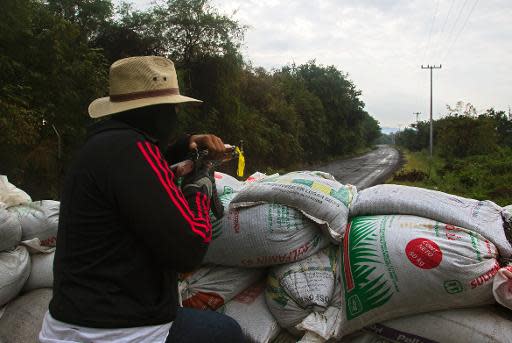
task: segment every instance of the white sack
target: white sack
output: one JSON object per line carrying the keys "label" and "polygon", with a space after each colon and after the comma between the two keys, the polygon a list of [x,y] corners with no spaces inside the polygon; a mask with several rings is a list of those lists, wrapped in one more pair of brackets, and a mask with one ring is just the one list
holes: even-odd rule
{"label": "white sack", "polygon": [[52,289],[45,288],[32,291],[17,298],[8,304],[4,314],[0,321],[0,342],[4,343],[39,343],[38,336],[42,326],[43,319],[52,296]]}
{"label": "white sack", "polygon": [[0,204],[0,251],[3,251],[7,249],[13,248],[18,245],[21,240],[22,233],[20,224],[16,216],[8,211]]}
{"label": "white sack", "polygon": [[219,196],[226,194],[235,193],[241,190],[244,184],[240,181],[230,175],[219,172],[214,172],[215,183],[216,189]]}
{"label": "white sack", "polygon": [[30,255],[31,259],[31,271],[28,279],[23,288],[24,293],[25,292],[36,289],[43,288],[53,288],[53,270],[54,252],[49,253],[42,253],[34,254]]}
{"label": "white sack", "polygon": [[232,201],[232,205],[236,207],[245,207],[265,203],[276,203],[286,205],[298,209],[308,217],[321,225],[331,239],[335,242],[341,241],[347,221],[349,208],[356,191],[355,186],[343,185],[338,182],[329,174],[317,171],[313,172],[302,171],[304,172],[294,172],[283,175],[270,176],[250,183],[240,191]]}
{"label": "white sack", "polygon": [[216,265],[207,265],[202,267],[195,271],[190,273],[180,274],[179,281],[179,289],[183,306],[206,310],[207,309],[215,310],[229,301],[234,297],[263,277],[265,272],[263,269],[247,268],[227,267]]}
{"label": "white sack", "polygon": [[479,234],[465,229],[423,218],[411,216],[361,216],[353,219],[347,228],[343,244],[343,271],[344,291],[342,295],[345,310],[341,326],[343,335],[356,331],[367,325],[403,316],[438,310],[471,307],[494,303],[494,299],[492,291],[493,279],[500,267],[496,259],[498,255],[496,247]]}
{"label": "white sack", "polygon": [[475,231],[492,242],[498,247],[501,257],[512,257],[512,244],[506,239],[503,223],[501,207],[490,201],[480,201],[461,197],[437,191],[414,187],[398,185],[387,184],[371,187],[363,190],[358,193],[350,209],[350,216],[396,214],[413,215],[423,217]]}
{"label": "white sack", "polygon": [[22,232],[22,240],[30,240],[34,238],[39,238],[42,246],[48,246],[52,247],[56,246],[60,206],[60,202],[51,200],[42,200],[23,205],[12,207],[8,210],[17,215],[21,224]]}
{"label": "white sack", "polygon": [[226,314],[236,320],[241,327],[245,337],[248,342],[252,342],[263,343],[272,341],[279,333],[280,329],[278,324],[268,309],[265,302],[264,290],[265,286],[264,282],[260,282],[249,287],[225,305],[219,308],[218,312]]}
{"label": "white sack", "polygon": [[324,313],[332,301],[336,281],[337,257],[337,248],[332,245],[305,259],[300,261],[271,268],[268,275],[266,291],[265,292],[267,304],[269,308],[281,327],[286,328],[293,328],[308,316],[311,312]]}
{"label": "white sack", "polygon": [[234,208],[228,206],[230,201],[237,193],[224,195],[220,197],[226,209],[223,218],[212,222],[212,240],[203,262],[228,266],[259,267],[287,263],[303,259],[317,252],[329,244],[328,238],[323,235],[316,224],[294,209],[283,205],[275,204],[264,204],[246,208]]}
{"label": "white sack", "polygon": [[392,342],[408,342],[421,343],[444,342],[456,343],[483,342],[508,343],[512,342],[512,312],[498,306],[485,306],[485,307],[432,312],[413,316],[400,318],[379,324],[375,324],[366,328],[370,332]]}
{"label": "white sack", "polygon": [[[505,206],[502,210],[502,217],[507,227],[509,234],[512,235],[512,205],[507,205],[509,206]],[[509,238],[511,237],[510,235]]]}
{"label": "white sack", "polygon": [[22,204],[29,203],[31,200],[30,196],[25,192],[15,186],[9,182],[7,176],[3,175],[0,175],[0,202],[5,204],[7,208],[8,207],[14,206]]}
{"label": "white sack", "polygon": [[30,257],[26,247],[19,246],[14,249],[0,252],[0,307],[7,303],[18,295],[29,276],[30,272]]}

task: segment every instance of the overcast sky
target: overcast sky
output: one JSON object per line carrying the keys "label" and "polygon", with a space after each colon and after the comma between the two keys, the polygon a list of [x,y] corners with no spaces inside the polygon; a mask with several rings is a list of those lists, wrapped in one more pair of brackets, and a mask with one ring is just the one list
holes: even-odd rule
{"label": "overcast sky", "polygon": [[[243,55],[255,66],[262,66],[268,69],[277,68],[293,62],[300,64],[315,58],[318,64],[332,65],[349,74],[350,78],[362,92],[362,98],[366,105],[366,110],[385,127],[407,126],[416,120],[412,112],[421,112],[420,119],[429,118],[429,85],[430,71],[421,69],[421,65],[442,64],[442,69],[434,69],[434,119],[446,114],[446,104],[454,105],[459,100],[472,103],[479,112],[491,107],[507,111],[512,104],[512,0],[282,0],[212,0],[213,4],[224,13],[231,15],[241,23],[250,26],[245,37]],[[146,8],[150,0],[134,0],[137,7]]]}

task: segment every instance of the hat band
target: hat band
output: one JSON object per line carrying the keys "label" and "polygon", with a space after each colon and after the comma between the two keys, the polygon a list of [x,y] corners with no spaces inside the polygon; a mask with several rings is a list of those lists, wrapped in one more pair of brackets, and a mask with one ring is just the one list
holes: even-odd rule
{"label": "hat band", "polygon": [[115,102],[121,102],[134,100],[146,98],[156,97],[168,95],[179,95],[179,88],[168,88],[166,89],[160,89],[148,91],[144,91],[122,94],[110,95],[110,101]]}

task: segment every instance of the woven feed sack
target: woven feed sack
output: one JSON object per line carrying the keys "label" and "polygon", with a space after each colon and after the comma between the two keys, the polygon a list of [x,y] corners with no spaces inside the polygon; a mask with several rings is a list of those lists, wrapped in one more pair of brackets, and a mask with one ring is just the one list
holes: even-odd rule
{"label": "woven feed sack", "polygon": [[494,305],[484,307],[431,312],[397,319],[369,326],[366,330],[392,342],[410,342],[421,343],[444,342],[456,343],[481,342],[508,343],[512,342],[512,312],[502,307]]}
{"label": "woven feed sack", "polygon": [[310,256],[329,244],[329,240],[319,229],[317,224],[307,218],[300,212],[290,207],[278,204],[263,204],[246,208],[234,208],[228,204],[237,193],[221,195],[221,200],[225,207],[225,215],[219,220],[212,220],[212,239],[204,260],[207,263],[229,266],[254,267],[261,267],[293,262]]}
{"label": "woven feed sack", "polygon": [[264,290],[266,282],[262,281],[255,284],[249,287],[216,311],[226,314],[236,320],[241,327],[245,337],[248,342],[255,342],[259,343],[270,342],[279,334],[280,330],[279,325],[268,309],[265,300]]}
{"label": "woven feed sack", "polygon": [[23,288],[24,293],[25,292],[36,289],[43,288],[53,288],[53,270],[54,252],[49,253],[39,253],[30,255],[31,261],[31,271],[28,279]]}
{"label": "woven feed sack", "polygon": [[412,216],[390,215],[386,216],[363,216],[354,218],[349,225],[343,242],[342,265],[344,318],[341,323],[341,329],[343,336],[371,324],[403,316],[439,310],[479,306],[494,303],[492,290],[493,278],[500,268],[497,259],[498,254],[495,246],[476,232],[424,218]]}
{"label": "woven feed sack", "polygon": [[0,204],[0,251],[12,248],[19,244],[22,235],[21,226],[16,216],[8,211]]}
{"label": "woven feed sack", "polygon": [[31,202],[31,198],[27,193],[10,183],[6,175],[0,175],[0,203],[4,203],[8,207],[14,206]]}
{"label": "woven feed sack", "polygon": [[512,245],[507,239],[503,223],[501,207],[490,201],[480,201],[461,197],[437,191],[414,187],[388,184],[380,185],[365,189],[358,193],[350,209],[350,216],[371,215],[382,215],[393,214],[414,215],[462,227],[476,232],[491,241],[497,246],[501,256],[508,258],[512,256]]}
{"label": "woven feed sack", "polygon": [[263,269],[230,267],[226,267],[217,265],[206,265],[193,272],[179,275],[179,288],[183,306],[206,310],[207,309],[215,310],[229,301],[248,287],[263,278],[265,272]]}
{"label": "woven feed sack", "polygon": [[14,249],[0,252],[0,307],[7,303],[18,295],[29,276],[30,270],[30,257],[26,247],[19,246]]}
{"label": "woven feed sack", "polygon": [[323,313],[331,303],[335,287],[337,263],[337,248],[333,245],[330,246],[311,256],[303,260],[296,262],[282,265],[271,268],[268,274],[267,281],[267,286],[265,292],[267,304],[269,308],[281,327],[286,328],[293,328],[311,313],[314,312]]}
{"label": "woven feed sack", "polygon": [[339,183],[329,174],[317,171],[303,171],[271,176],[250,183],[240,191],[233,200],[232,205],[236,207],[245,207],[265,203],[276,203],[286,205],[298,209],[308,217],[320,225],[331,239],[335,242],[341,241],[347,221],[350,204],[356,193],[356,187]]}
{"label": "woven feed sack", "polygon": [[52,289],[47,288],[43,288],[26,293],[7,304],[4,315],[0,319],[0,343],[39,343],[38,336],[42,326],[43,319],[52,296]]}
{"label": "woven feed sack", "polygon": [[9,208],[10,211],[18,216],[22,230],[22,241],[29,240],[35,238],[39,238],[42,246],[56,247],[56,243],[58,227],[60,204],[60,202],[51,200],[42,200],[23,205],[17,206]]}
{"label": "woven feed sack", "polygon": [[215,183],[216,189],[219,196],[226,194],[235,193],[239,191],[243,186],[244,184],[232,176],[230,175],[219,172],[214,172]]}

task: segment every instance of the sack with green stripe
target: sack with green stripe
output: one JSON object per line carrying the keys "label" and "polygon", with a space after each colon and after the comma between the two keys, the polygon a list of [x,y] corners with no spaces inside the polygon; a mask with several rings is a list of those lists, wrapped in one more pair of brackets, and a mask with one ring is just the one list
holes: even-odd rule
{"label": "sack with green stripe", "polygon": [[356,187],[349,185],[344,185],[338,182],[329,174],[317,171],[300,171],[281,175],[275,174],[249,184],[238,192],[232,203],[234,207],[246,207],[264,203],[278,203],[298,209],[309,218],[318,223],[335,244],[341,242],[348,217],[349,207],[356,193]]}
{"label": "sack with green stripe", "polygon": [[431,311],[479,306],[493,303],[493,279],[500,268],[497,249],[494,245],[478,233],[462,228],[415,216],[386,215],[354,217],[348,227],[343,242],[342,262],[344,289],[342,295],[345,312],[341,325],[343,335],[356,331],[368,325],[403,316]]}
{"label": "sack with green stripe", "polygon": [[300,332],[294,328],[313,312],[324,313],[332,303],[336,286],[336,274],[338,266],[338,249],[335,245],[330,246],[304,260],[271,268],[267,279],[266,298],[269,309],[277,320],[280,326],[289,330],[296,335]]}
{"label": "sack with green stripe", "polygon": [[212,216],[212,240],[203,262],[227,266],[260,267],[288,263],[306,258],[314,254],[329,244],[329,239],[323,235],[317,224],[307,218],[300,212],[290,207],[278,204],[264,204],[246,208],[234,208],[229,205],[236,193],[222,195],[220,198],[225,207],[225,214],[221,219],[217,220]]}

